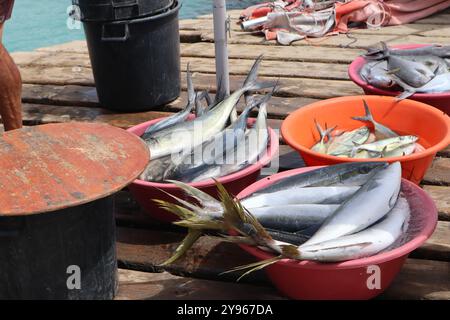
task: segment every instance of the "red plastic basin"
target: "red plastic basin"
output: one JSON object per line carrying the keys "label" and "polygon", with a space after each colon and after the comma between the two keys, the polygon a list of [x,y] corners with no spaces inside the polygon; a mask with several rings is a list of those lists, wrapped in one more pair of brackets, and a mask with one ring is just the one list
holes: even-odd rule
{"label": "red plastic basin", "polygon": [[[348,72],[350,79],[364,90],[365,94],[370,95],[398,96],[401,92],[377,88],[367,83],[360,75],[360,70],[367,61],[362,57],[358,57],[349,65]],[[430,93],[432,94],[418,93],[413,95],[408,99],[419,101],[428,104],[437,108],[450,115],[450,92],[444,92],[442,93]],[[422,47],[427,45],[421,44],[407,44],[403,45],[393,46],[393,48],[400,49],[410,49]]]}
{"label": "red plastic basin", "polygon": [[[186,197],[185,193],[178,187],[173,184],[165,183],[149,182],[138,179],[129,185],[129,189],[136,200],[146,212],[156,219],[167,222],[172,222],[178,219],[176,216],[158,207],[151,199],[158,199],[173,202],[173,199],[162,191],[164,191],[183,199],[193,200]],[[256,181],[260,174],[262,168],[271,162],[274,157],[278,155],[279,143],[279,139],[277,134],[273,129],[269,128],[270,141],[268,147],[267,152],[259,161],[237,172],[217,179],[232,194],[236,195],[242,190],[252,183]],[[216,187],[213,178],[207,180],[188,184],[216,197],[217,197]],[[137,125],[127,130],[139,136],[143,134],[146,128],[164,119],[160,118]],[[256,119],[249,119],[248,123],[252,125]],[[190,115],[190,120],[194,117]]]}
{"label": "red plastic basin", "polygon": [[[407,180],[402,179],[402,190],[406,196],[411,208],[411,216],[408,241],[400,247],[370,257],[337,263],[321,263],[310,261],[298,261],[287,259],[282,260],[266,268],[266,272],[274,285],[283,295],[293,299],[370,299],[382,293],[391,283],[402,267],[409,253],[423,244],[432,235],[437,223],[437,209],[431,198],[420,188]],[[237,197],[242,198],[283,178],[299,173],[319,168],[319,166],[292,170],[277,174],[258,181],[242,191]],[[269,259],[274,255],[255,247],[239,245],[246,251],[260,260]],[[379,287],[374,279],[377,272],[379,276]]]}
{"label": "red plastic basin", "polygon": [[352,130],[364,125],[361,121],[352,120],[351,117],[364,115],[364,109],[362,99],[366,100],[375,119],[398,133],[415,135],[419,137],[419,142],[426,150],[402,157],[371,159],[369,161],[385,161],[390,163],[400,161],[402,166],[402,177],[417,184],[421,181],[432,162],[437,152],[447,147],[450,143],[450,117],[439,110],[423,103],[407,99],[399,102],[394,97],[378,96],[349,96],[329,99],[317,102],[301,108],[289,115],[282,123],[281,131],[283,139],[292,147],[298,151],[308,166],[329,165],[346,162],[363,162],[369,160],[331,156],[315,152],[310,149],[320,138],[314,123],[316,119],[321,125],[336,126],[340,130]]}

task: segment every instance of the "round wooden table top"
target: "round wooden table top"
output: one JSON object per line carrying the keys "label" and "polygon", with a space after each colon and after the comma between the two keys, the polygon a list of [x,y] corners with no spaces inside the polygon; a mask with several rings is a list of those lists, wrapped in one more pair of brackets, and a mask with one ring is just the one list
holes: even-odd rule
{"label": "round wooden table top", "polygon": [[27,215],[53,211],[93,201],[110,195],[120,190],[138,177],[149,161],[149,151],[144,142],[138,137],[121,129],[104,124],[70,122],[66,123],[41,125],[7,132],[0,137],[0,216],[14,216]]}

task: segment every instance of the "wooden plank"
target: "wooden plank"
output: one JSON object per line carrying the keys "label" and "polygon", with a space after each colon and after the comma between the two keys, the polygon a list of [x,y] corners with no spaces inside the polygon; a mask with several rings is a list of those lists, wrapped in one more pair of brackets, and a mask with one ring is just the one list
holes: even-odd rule
{"label": "wooden plank", "polygon": [[440,44],[447,45],[450,43],[450,39],[447,37],[440,37],[436,36],[430,37],[422,35],[410,35],[403,37],[399,37],[393,40],[388,41],[388,44],[391,45],[409,44],[413,43],[430,44]]}
{"label": "wooden plank", "polygon": [[440,185],[445,186],[450,186],[450,158],[436,157],[433,162],[431,166],[427,172],[422,182],[424,184]]}
{"label": "wooden plank", "polygon": [[151,112],[129,113],[116,113],[105,109],[99,108],[60,106],[47,105],[29,104],[23,104],[23,120],[25,125],[30,125],[76,121],[85,122],[100,122],[126,129],[130,127],[146,121],[170,115],[171,113],[150,111]]}
{"label": "wooden plank", "polygon": [[[174,276],[168,273],[151,273],[119,269],[119,289],[116,300],[135,300],[153,299],[188,300],[192,299],[207,300],[217,299],[226,300],[283,299],[271,285],[259,286],[237,283],[222,282]],[[450,263],[427,260],[408,259],[399,274],[390,286],[378,299],[385,300],[406,300],[410,299],[437,300],[450,300],[450,283],[448,275],[450,271]]]}
{"label": "wooden plank", "polygon": [[[259,74],[262,76],[285,77],[291,77],[296,78],[301,77],[325,79],[348,80],[347,66],[342,64],[330,64],[310,62],[286,61],[263,60],[260,67]],[[28,60],[23,53],[18,58],[17,64],[23,67],[28,66],[67,67],[76,67],[90,68],[91,66],[88,54],[61,52],[57,53],[47,52],[30,52]],[[191,72],[215,73],[215,60],[212,58],[181,57],[181,70],[186,70],[188,62],[190,65]],[[237,59],[230,59],[230,74],[235,75],[247,75],[253,63],[253,60]]]}
{"label": "wooden plank", "polygon": [[[367,47],[376,45],[381,41],[391,42],[400,36],[396,35],[380,35],[372,34],[368,35],[362,34],[350,34],[339,34],[316,39],[314,38],[310,38],[293,42],[289,47],[306,46],[312,46],[324,48],[324,50],[331,48],[351,48],[366,49]],[[262,33],[253,33],[238,31],[232,31],[231,36],[228,40],[229,45],[230,44],[261,45],[271,46],[275,46],[279,45],[276,40],[267,41]],[[214,42],[214,34],[212,30],[201,34],[202,41]]]}
{"label": "wooden plank", "polygon": [[438,186],[426,185],[422,188],[429,194],[435,203],[438,209],[439,217],[440,220],[450,221],[450,187],[442,186]]}
{"label": "wooden plank", "polygon": [[[86,86],[70,85],[61,86],[47,85],[23,84],[22,101],[26,103],[37,104],[48,104],[58,106],[71,106],[94,107],[100,107],[95,87]],[[319,101],[317,99],[298,97],[291,98],[277,97],[272,97],[268,105],[268,113],[269,117],[282,119],[292,112],[303,106]],[[186,93],[182,92],[179,98],[167,105],[153,108],[156,111],[170,111],[175,112],[180,110],[186,106]],[[238,104],[238,111],[243,110],[243,104]],[[257,111],[251,114],[256,115]]]}
{"label": "wooden plank", "polygon": [[425,299],[430,300],[435,299],[450,298],[450,262],[441,262],[429,260],[408,259],[406,262],[397,278],[393,281],[392,285],[379,297],[382,299],[399,299],[403,300],[414,299],[412,300]]}
{"label": "wooden plank", "polygon": [[450,261],[450,222],[446,221],[439,221],[433,235],[429,238],[425,244],[413,252],[412,251],[411,258],[416,258],[433,260],[446,261]]}
{"label": "wooden plank", "polygon": [[285,299],[277,293],[276,289],[271,286],[259,286],[239,283],[205,280],[176,276],[166,272],[162,273],[149,273],[123,269],[119,269],[119,289],[115,299],[118,300],[217,300],[276,300]]}
{"label": "wooden plank", "polygon": [[[229,273],[218,276],[223,272],[230,270],[236,266],[248,264],[256,261],[256,259],[237,247],[233,244],[223,242],[215,238],[203,237],[197,241],[189,251],[187,256],[168,266],[158,266],[163,262],[169,258],[183,237],[183,234],[171,232],[163,232],[156,230],[145,230],[125,228],[118,228],[117,249],[118,259],[120,267],[124,268],[150,272],[166,271],[176,275],[189,276],[200,278],[235,282],[241,273]],[[259,284],[263,283],[267,284],[268,280],[263,272],[256,272],[242,280],[245,282],[257,283]]]}
{"label": "wooden plank", "polygon": [[[342,63],[346,64],[352,61],[357,56],[365,52],[365,50],[356,49],[334,48],[324,48],[313,46],[270,46],[248,45],[243,46],[236,44],[231,44],[228,46],[230,58],[251,59],[256,59],[260,54],[264,54],[264,60],[279,60],[282,56],[284,61],[301,61],[333,63]],[[182,45],[181,55],[185,57],[215,57],[214,44],[203,42],[198,43]]]}
{"label": "wooden plank", "polygon": [[[300,78],[260,77],[261,81],[267,80],[268,81],[279,82],[279,90],[273,95],[287,97],[302,97],[318,99],[340,96],[357,95],[362,93],[361,89],[350,81],[337,80],[315,79]],[[91,69],[82,67],[55,67],[33,66],[22,66],[20,69],[22,76],[23,83],[31,84],[56,85],[71,85],[94,86],[94,81]],[[199,90],[209,90],[214,91],[215,75],[211,74],[194,73],[193,76],[195,87]],[[233,91],[240,87],[243,82],[243,77],[239,76],[230,76],[230,86]],[[185,76],[182,73],[182,89],[186,90]]]}

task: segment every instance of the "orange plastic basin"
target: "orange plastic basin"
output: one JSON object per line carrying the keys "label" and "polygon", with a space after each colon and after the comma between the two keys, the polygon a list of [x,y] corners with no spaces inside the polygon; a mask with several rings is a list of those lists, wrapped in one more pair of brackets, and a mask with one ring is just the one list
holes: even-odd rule
{"label": "orange plastic basin", "polygon": [[308,166],[328,165],[346,162],[354,162],[369,161],[365,159],[356,159],[339,157],[322,154],[309,150],[320,138],[314,123],[315,119],[324,127],[326,123],[329,127],[337,125],[338,130],[353,130],[365,124],[363,122],[352,120],[351,116],[364,116],[364,109],[362,99],[366,100],[376,121],[403,135],[415,135],[419,137],[419,142],[426,150],[408,156],[387,158],[370,159],[370,161],[386,161],[390,163],[397,161],[401,161],[403,178],[407,179],[417,184],[421,181],[432,162],[437,152],[450,145],[450,119],[448,115],[433,107],[423,103],[411,100],[397,101],[394,97],[380,96],[350,96],[323,100],[298,109],[286,118],[281,127],[282,137],[289,145],[299,152]]}

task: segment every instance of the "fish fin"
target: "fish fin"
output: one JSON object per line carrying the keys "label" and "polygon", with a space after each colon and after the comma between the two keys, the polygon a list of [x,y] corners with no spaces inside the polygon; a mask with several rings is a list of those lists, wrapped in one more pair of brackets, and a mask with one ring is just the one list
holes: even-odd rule
{"label": "fish fin", "polygon": [[297,246],[289,245],[281,245],[282,256],[283,256],[287,258],[299,260],[300,258],[300,253]]}
{"label": "fish fin", "polygon": [[363,103],[365,111],[365,116],[360,116],[350,117],[354,120],[364,122],[370,122],[374,124],[375,126],[375,121],[372,115],[369,107],[366,101],[363,98]]}
{"label": "fish fin", "polygon": [[225,88],[224,85],[224,81],[222,77],[218,79],[218,81],[216,93],[213,105],[216,105],[227,98],[228,97],[228,93]]}
{"label": "fish fin", "polygon": [[174,184],[180,188],[187,194],[198,201],[202,205],[204,209],[216,209],[221,208],[221,206],[220,202],[213,197],[206,193],[185,183],[179,181],[173,180],[166,180],[169,182]]}
{"label": "fish fin", "polygon": [[325,132],[318,122],[317,119],[314,119],[314,121],[316,128],[319,133],[320,137],[320,141],[324,141],[323,140],[325,136]]}
{"label": "fish fin", "polygon": [[175,262],[176,261],[186,253],[201,236],[202,232],[198,230],[194,230],[190,229],[187,235],[180,244],[177,248],[172,256],[167,260],[158,266],[166,266]]}
{"label": "fish fin", "polygon": [[220,275],[226,274],[229,273],[241,271],[245,270],[250,269],[240,276],[236,281],[240,281],[242,278],[255,271],[260,270],[277,262],[283,259],[283,257],[281,256],[277,256],[272,258],[260,261],[246,265],[236,267],[230,270],[220,273]]}

